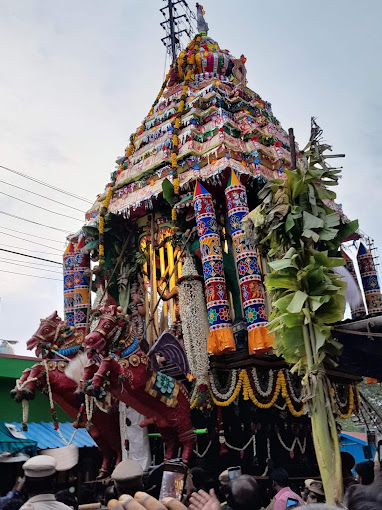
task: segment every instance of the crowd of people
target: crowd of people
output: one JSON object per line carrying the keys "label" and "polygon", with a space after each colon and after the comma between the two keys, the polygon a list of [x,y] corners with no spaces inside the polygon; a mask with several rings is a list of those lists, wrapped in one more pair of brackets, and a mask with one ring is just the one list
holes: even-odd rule
{"label": "crowd of people", "polygon": [[[112,474],[110,484],[98,500],[90,485],[81,486],[77,497],[72,490],[63,490],[56,492],[56,460],[48,455],[40,455],[30,459],[23,464],[24,478],[16,483],[15,488],[0,500],[0,510],[95,510],[103,506],[110,510],[282,510],[303,507],[307,510],[329,510],[335,508],[326,504],[323,484],[320,480],[310,479],[305,480],[303,490],[299,490],[290,483],[287,472],[281,468],[270,470],[268,484],[257,481],[253,476],[243,474],[231,478],[229,470],[224,470],[216,481],[203,469],[198,467],[191,469],[187,477],[181,501],[172,497],[167,497],[159,501],[159,495],[162,473],[161,469],[154,470],[151,474],[145,475],[138,463],[132,460],[127,460],[120,463]],[[375,465],[371,460],[353,466],[346,456],[343,460],[343,467],[345,498],[336,508],[352,510],[382,510],[382,477],[375,475]],[[354,467],[355,476],[351,473]]]}

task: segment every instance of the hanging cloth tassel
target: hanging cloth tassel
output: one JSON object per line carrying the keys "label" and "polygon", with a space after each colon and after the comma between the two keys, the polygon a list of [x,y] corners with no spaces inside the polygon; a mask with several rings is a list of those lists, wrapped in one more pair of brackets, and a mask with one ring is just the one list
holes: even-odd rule
{"label": "hanging cloth tassel", "polygon": [[74,246],[72,242],[69,242],[63,256],[64,287],[64,318],[69,326],[74,326]]}
{"label": "hanging cloth tassel", "polygon": [[233,335],[229,304],[227,298],[225,277],[224,276],[223,259],[216,217],[211,194],[209,193],[197,182],[195,188],[193,201],[200,244],[200,248],[204,274],[207,303],[208,319],[209,323],[208,352],[216,355],[235,350],[235,343]]}
{"label": "hanging cloth tassel", "polygon": [[248,337],[248,348],[250,354],[268,351],[272,347],[274,336],[270,334],[267,328],[267,318],[263,285],[261,279],[261,275],[260,268],[255,250],[246,236],[242,226],[242,220],[249,212],[247,201],[246,189],[240,182],[234,172],[232,171],[228,185],[225,191],[226,203],[238,273],[242,302],[247,325]]}
{"label": "hanging cloth tassel", "polygon": [[372,254],[370,252],[361,241],[358,251],[357,260],[359,266],[363,289],[365,294],[367,309],[369,314],[374,314],[382,312],[382,302],[381,291]]}

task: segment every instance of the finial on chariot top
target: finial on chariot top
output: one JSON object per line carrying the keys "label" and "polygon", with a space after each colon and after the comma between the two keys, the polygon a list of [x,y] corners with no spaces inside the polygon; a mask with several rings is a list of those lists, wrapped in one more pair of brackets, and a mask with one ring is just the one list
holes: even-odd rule
{"label": "finial on chariot top", "polygon": [[204,36],[207,36],[208,32],[208,25],[204,18],[205,11],[202,5],[198,3],[196,3],[197,13],[197,27],[198,33],[199,33]]}

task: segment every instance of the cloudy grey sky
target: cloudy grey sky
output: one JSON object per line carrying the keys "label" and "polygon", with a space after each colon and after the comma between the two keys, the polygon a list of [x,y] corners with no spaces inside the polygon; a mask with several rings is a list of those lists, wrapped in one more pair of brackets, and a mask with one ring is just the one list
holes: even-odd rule
{"label": "cloudy grey sky", "polygon": [[[0,0],[0,165],[7,166],[92,200],[108,181],[117,156],[123,153],[129,137],[147,113],[162,83],[166,52],[160,40],[163,34],[159,24],[164,19],[158,10],[164,3],[160,0],[68,0],[64,2],[41,0]],[[380,141],[382,108],[381,89],[381,63],[382,45],[380,31],[382,8],[381,0],[321,0],[317,2],[302,0],[262,2],[255,0],[203,0],[211,37],[237,57],[243,52],[247,58],[248,85],[273,105],[273,110],[285,129],[293,127],[301,147],[309,137],[310,115],[317,116],[326,140],[333,145],[335,151],[345,153],[343,176],[337,198],[350,218],[359,218],[361,227],[382,247],[382,235],[379,208],[381,185]],[[25,342],[37,328],[40,317],[45,317],[55,309],[62,313],[62,281],[35,278],[7,273],[13,271],[60,279],[60,273],[49,273],[6,263],[5,258],[27,265],[31,260],[0,252],[0,338],[20,340],[15,352],[25,354]],[[12,246],[34,255],[59,260],[64,244],[65,233],[0,215],[0,247]],[[0,194],[0,210],[69,231],[76,231],[81,222],[42,211]],[[0,168],[0,180],[34,191],[86,211],[87,204],[35,184]],[[45,200],[0,182],[0,191],[67,215],[82,219],[81,212]],[[50,240],[29,238],[57,249],[45,248],[4,234],[29,237],[4,228],[44,237]]]}

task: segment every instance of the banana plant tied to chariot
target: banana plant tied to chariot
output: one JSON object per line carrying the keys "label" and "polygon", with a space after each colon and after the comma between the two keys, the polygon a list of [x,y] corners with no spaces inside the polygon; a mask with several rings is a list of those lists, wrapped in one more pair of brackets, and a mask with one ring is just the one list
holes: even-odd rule
{"label": "banana plant tied to chariot", "polygon": [[334,413],[334,405],[328,380],[325,371],[326,366],[336,366],[336,359],[340,355],[341,344],[333,338],[331,332],[333,324],[343,319],[346,303],[345,297],[346,283],[336,269],[346,263],[339,253],[340,243],[358,228],[358,221],[349,221],[332,207],[336,194],[329,188],[338,184],[340,169],[333,168],[327,164],[329,145],[321,143],[322,131],[313,118],[310,141],[300,155],[298,168],[286,172],[286,178],[269,181],[259,193],[261,204],[249,214],[245,220],[248,235],[252,236],[258,248],[267,258],[270,269],[265,280],[272,304],[272,310],[268,327],[275,337],[274,345],[279,355],[292,365],[291,371],[299,373],[303,377],[304,401],[311,419],[314,444],[327,501],[331,504],[342,499],[342,483],[341,462],[337,429]]}

